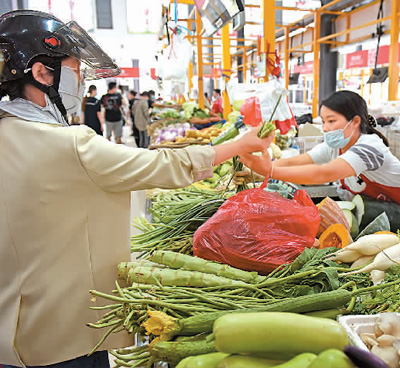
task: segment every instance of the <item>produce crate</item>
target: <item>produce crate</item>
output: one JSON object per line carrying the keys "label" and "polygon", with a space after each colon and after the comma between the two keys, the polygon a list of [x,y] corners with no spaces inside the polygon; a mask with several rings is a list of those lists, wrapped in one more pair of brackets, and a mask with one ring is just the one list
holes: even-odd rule
{"label": "produce crate", "polygon": [[300,154],[304,153],[308,151],[318,144],[323,142],[324,139],[323,136],[305,136],[303,137],[298,137],[294,138],[293,147],[296,146],[299,148]]}
{"label": "produce crate", "polygon": [[[369,351],[367,347],[362,340],[358,334],[365,333],[374,333],[374,326],[379,314],[374,315],[360,315],[340,316],[337,321],[343,326],[347,333],[351,344],[356,346],[364,350]],[[400,317],[400,313],[396,314]]]}

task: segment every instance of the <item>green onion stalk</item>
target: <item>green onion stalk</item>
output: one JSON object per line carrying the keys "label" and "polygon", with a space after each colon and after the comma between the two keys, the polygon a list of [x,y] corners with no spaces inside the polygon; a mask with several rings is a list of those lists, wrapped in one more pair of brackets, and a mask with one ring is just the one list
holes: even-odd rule
{"label": "green onion stalk", "polygon": [[[273,122],[273,118],[282,97],[281,93],[280,95],[272,113],[269,120],[267,121],[263,121],[258,133],[258,137],[263,139],[264,138],[268,137],[276,128],[274,123]],[[228,184],[229,185],[234,176],[237,171],[242,171],[244,166],[239,160],[237,155],[233,159],[234,166],[233,167],[233,173],[231,178]],[[237,187],[237,193],[243,190],[248,189],[248,187],[246,183],[242,184]],[[251,172],[252,176],[253,185],[254,187],[254,179],[253,172]]]}

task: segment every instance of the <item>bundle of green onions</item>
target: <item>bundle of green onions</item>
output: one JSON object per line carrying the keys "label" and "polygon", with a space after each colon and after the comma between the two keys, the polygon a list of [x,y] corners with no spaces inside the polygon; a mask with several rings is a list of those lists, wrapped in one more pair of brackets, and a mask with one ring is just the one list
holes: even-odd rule
{"label": "bundle of green onions", "polygon": [[214,190],[209,190],[199,189],[194,186],[190,186],[183,189],[172,190],[159,192],[156,192],[150,197],[151,203],[149,210],[152,216],[152,223],[162,223],[167,224],[177,217],[177,216],[182,214],[200,202],[219,198],[220,194]]}
{"label": "bundle of green onions", "polygon": [[219,208],[225,200],[218,195],[215,199],[203,199],[199,201],[190,208],[170,221],[168,224],[160,223],[153,224],[149,222],[144,218],[139,218],[134,221],[134,226],[138,229],[142,231],[142,233],[131,237],[131,251],[140,253],[140,258],[148,258],[156,250],[171,250],[186,254],[192,254],[192,245],[193,235],[197,228],[210,218]]}

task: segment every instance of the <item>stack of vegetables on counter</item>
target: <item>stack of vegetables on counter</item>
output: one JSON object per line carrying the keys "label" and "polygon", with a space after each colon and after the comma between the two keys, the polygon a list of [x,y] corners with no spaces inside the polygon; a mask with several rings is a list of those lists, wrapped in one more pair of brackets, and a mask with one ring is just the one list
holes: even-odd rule
{"label": "stack of vegetables on counter", "polygon": [[[358,296],[384,292],[389,288],[399,286],[400,279],[373,286],[367,275],[348,274],[349,266],[339,264],[328,259],[334,249],[312,249],[307,250],[290,265],[284,265],[268,276],[261,276],[254,272],[246,272],[226,265],[172,252],[154,251],[150,261],[138,261],[119,264],[120,283],[127,285],[122,288],[117,282],[117,288],[112,295],[92,290],[93,296],[107,299],[115,303],[107,306],[94,308],[109,309],[100,321],[89,326],[96,328],[109,328],[105,336],[114,332],[125,331],[132,334],[136,333],[144,339],[148,338],[149,344],[132,349],[122,349],[112,353],[116,358],[116,365],[134,367],[161,361],[177,364],[186,357],[219,351],[228,354],[244,352],[221,347],[216,329],[219,320],[267,320],[267,324],[274,327],[272,331],[245,323],[246,333],[238,334],[231,322],[226,324],[226,329],[232,328],[232,338],[239,340],[232,346],[244,346],[249,339],[259,340],[258,346],[262,346],[269,359],[287,360],[301,353],[319,354],[328,349],[345,347],[326,344],[323,349],[315,351],[315,343],[309,341],[310,335],[319,336],[318,323],[333,326],[332,322],[321,317],[336,318],[337,314],[349,313],[356,307]],[[290,354],[277,357],[276,345],[270,343],[269,339],[264,340],[264,335],[269,336],[277,331],[271,320],[277,322],[292,321],[285,329],[286,334],[293,330],[292,335],[282,337],[282,342],[292,338],[296,343],[280,347],[286,352],[296,345],[302,346]],[[306,329],[298,327],[301,320],[299,315],[272,316],[272,312],[308,314],[308,318],[316,318],[306,323]],[[228,361],[244,358],[231,356]]]}
{"label": "stack of vegetables on counter", "polygon": [[[136,261],[120,260],[115,290],[91,290],[93,300],[100,299],[105,305],[91,308],[104,311],[102,318],[95,323],[87,324],[90,328],[106,329],[103,339],[93,348],[94,352],[111,333],[126,333],[132,336],[132,346],[137,336],[144,345],[112,351],[117,367],[151,367],[154,363],[165,362],[172,367],[183,368],[202,367],[213,368],[266,367],[289,368],[341,368],[398,367],[393,354],[375,354],[379,348],[372,349],[372,344],[392,343],[391,350],[399,349],[394,341],[400,337],[394,333],[391,337],[369,336],[366,340],[373,354],[353,346],[341,324],[335,321],[338,316],[354,314],[369,315],[400,311],[400,240],[397,232],[400,227],[400,206],[357,196],[351,201],[336,201],[328,197],[315,206],[309,197],[307,205],[313,213],[310,239],[290,260],[276,263],[270,272],[262,268],[260,259],[256,268],[241,269],[220,259],[214,261],[192,256],[194,235],[220,213],[230,203],[251,193],[266,193],[257,187],[237,194],[231,183],[233,172],[240,169],[233,159],[214,168],[214,177],[180,190],[156,190],[149,192],[151,221],[144,218],[134,219],[134,225],[141,233],[131,238],[131,251],[137,255]],[[274,229],[257,208],[254,212],[255,221],[275,232],[271,244],[278,238],[282,253],[290,247],[298,247],[302,229],[293,225],[288,217],[269,221],[279,221],[291,229],[292,237],[280,229]],[[185,138],[207,143],[223,133],[221,129],[214,126],[204,130],[194,130],[186,124]],[[249,232],[250,222],[245,220],[232,242],[247,242],[252,235],[262,243],[262,234]],[[185,119],[199,118],[202,113],[192,102],[184,106]],[[232,222],[222,219],[218,224],[218,230],[226,234],[226,239],[232,238]],[[289,207],[299,196],[284,196],[279,189],[273,195]],[[275,128],[272,122],[265,122],[259,134],[269,135]],[[239,252],[235,257],[244,259],[247,255]],[[264,201],[263,206],[272,206],[271,202]],[[269,253],[265,257],[273,257],[273,252]],[[213,237],[210,231],[205,238]]]}

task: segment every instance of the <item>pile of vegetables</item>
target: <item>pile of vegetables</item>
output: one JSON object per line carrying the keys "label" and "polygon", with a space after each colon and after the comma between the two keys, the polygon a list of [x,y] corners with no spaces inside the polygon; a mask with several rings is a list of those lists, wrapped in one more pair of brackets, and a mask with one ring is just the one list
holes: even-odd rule
{"label": "pile of vegetables", "polygon": [[[281,312],[317,314],[334,318],[341,313],[348,313],[356,306],[358,297],[376,291],[383,292],[388,288],[399,285],[399,280],[373,286],[367,276],[342,274],[350,269],[325,258],[333,251],[330,249],[308,249],[290,265],[284,265],[268,276],[260,276],[256,273],[244,271],[222,264],[172,252],[155,251],[149,260],[143,260],[119,264],[120,282],[128,286],[122,287],[118,284],[112,295],[97,291],[91,291],[92,295],[110,300],[113,304],[93,308],[108,310],[98,322],[89,326],[95,328],[109,328],[104,338],[112,333],[123,331],[149,339],[150,344],[133,349],[122,349],[112,353],[116,358],[117,366],[128,366],[133,367],[163,361],[175,364],[189,356],[215,352],[219,345],[214,342],[215,333],[210,336],[214,324],[217,319],[233,311],[246,314],[252,312]],[[354,279],[362,287],[356,290]],[[95,348],[101,346],[102,340]]]}
{"label": "pile of vegetables", "polygon": [[208,110],[204,110],[199,107],[196,103],[192,102],[186,102],[182,104],[182,108],[184,112],[184,115],[187,120],[189,120],[192,118],[196,118],[201,119],[208,118],[209,116]]}
{"label": "pile of vegetables", "polygon": [[186,137],[187,131],[192,130],[196,130],[187,122],[185,123],[170,124],[167,126],[165,126],[160,129],[157,129],[153,132],[152,141],[153,144],[161,144],[176,141],[180,136],[181,138]]}
{"label": "pile of vegetables", "polygon": [[157,118],[162,119],[180,119],[182,116],[179,112],[173,109],[168,108],[161,112],[157,115]]}

